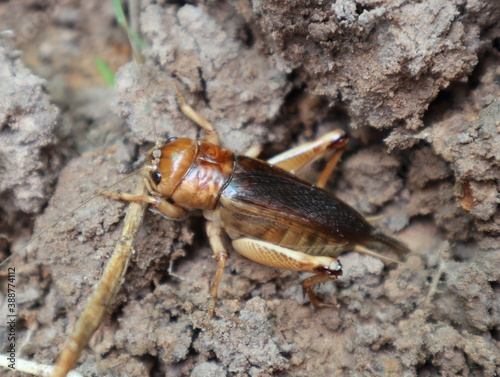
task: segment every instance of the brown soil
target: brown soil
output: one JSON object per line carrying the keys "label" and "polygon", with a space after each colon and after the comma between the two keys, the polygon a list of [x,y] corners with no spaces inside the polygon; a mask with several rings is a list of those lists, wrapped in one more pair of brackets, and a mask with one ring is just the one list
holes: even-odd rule
{"label": "brown soil", "polygon": [[[258,265],[230,251],[215,318],[207,327],[203,322],[208,303],[208,287],[216,268],[200,217],[173,223],[149,212],[139,234],[134,257],[116,302],[81,358],[77,370],[85,376],[496,376],[500,375],[500,197],[499,3],[495,0],[398,2],[390,1],[283,2],[271,1],[174,2],[165,6],[144,1],[140,15],[141,29],[150,48],[142,67],[132,63],[126,35],[115,23],[112,2],[1,2],[0,23],[14,30],[0,34],[0,231],[3,256],[20,247],[34,231],[39,231],[95,192],[119,179],[158,137],[178,136],[199,137],[202,132],[178,111],[173,75],[181,82],[187,101],[218,128],[224,145],[239,153],[256,144],[265,146],[265,158],[339,127],[350,133],[351,143],[328,189],[367,215],[382,215],[375,225],[407,243],[411,250],[400,265],[384,265],[380,260],[351,252],[341,256],[345,276],[336,284],[324,284],[316,292],[334,307],[315,311],[302,293],[300,283],[307,275]],[[125,204],[98,197],[68,216],[18,255],[9,266],[17,268],[18,356],[52,364],[90,294],[120,233]],[[96,58],[104,59],[116,73],[115,90],[105,86],[95,64]],[[305,175],[314,180],[321,163]],[[119,187],[125,191],[134,185],[129,180]],[[0,343],[8,343],[2,331]]]}

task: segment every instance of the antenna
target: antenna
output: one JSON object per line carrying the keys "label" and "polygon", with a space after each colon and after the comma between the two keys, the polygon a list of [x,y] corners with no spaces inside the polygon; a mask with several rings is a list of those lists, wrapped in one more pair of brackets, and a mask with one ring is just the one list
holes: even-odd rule
{"label": "antenna", "polygon": [[77,206],[58,218],[57,220],[47,227],[38,233],[34,235],[31,239],[16,250],[8,257],[0,263],[0,268],[7,264],[11,259],[21,251],[30,245],[34,241],[40,238],[44,234],[48,231],[53,228],[63,220],[67,218],[76,211],[91,201],[95,198],[102,195],[105,192],[126,180],[145,169],[142,168],[129,174],[105,188],[96,193],[88,198],[82,202]]}

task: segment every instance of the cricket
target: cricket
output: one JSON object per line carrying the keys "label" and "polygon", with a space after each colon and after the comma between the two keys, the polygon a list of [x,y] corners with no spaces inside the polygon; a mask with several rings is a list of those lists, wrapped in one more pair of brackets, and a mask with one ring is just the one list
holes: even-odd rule
{"label": "cricket", "polygon": [[[390,262],[401,263],[382,254],[378,250],[392,250],[401,255],[410,250],[404,243],[384,233],[371,224],[363,215],[327,190],[326,186],[342,156],[349,139],[345,131],[337,129],[328,132],[319,138],[285,151],[267,160],[259,159],[262,146],[253,146],[243,154],[237,154],[222,145],[218,128],[189,105],[189,89],[182,81],[182,77],[173,77],[178,108],[204,132],[200,138],[188,138],[183,135],[160,135],[167,138],[165,142],[158,141],[146,156],[146,161],[140,171],[127,177],[137,179],[135,191],[131,192],[116,191],[113,187],[104,188],[98,195],[127,203],[128,207],[121,236],[88,303],[69,336],[53,367],[34,366],[33,373],[48,373],[54,377],[64,377],[74,369],[82,352],[101,323],[126,277],[126,272],[134,253],[140,256],[141,250],[134,250],[134,241],[148,208],[157,215],[154,221],[182,221],[190,216],[202,216],[206,219],[205,231],[216,265],[216,271],[210,285],[206,308],[205,326],[210,327],[211,321],[218,316],[219,289],[224,283],[224,270],[228,258],[234,251],[257,263],[274,268],[312,273],[301,282],[303,293],[316,309],[331,307],[315,295],[315,287],[341,279],[344,270],[337,257],[346,251],[354,251]],[[316,182],[311,182],[299,176],[315,162],[325,157],[327,161]]]}
{"label": "cricket", "polygon": [[[313,286],[337,279],[342,276],[342,267],[336,257],[343,252],[353,250],[386,259],[368,246],[385,246],[402,253],[407,251],[407,246],[377,230],[357,211],[323,189],[342,153],[342,148],[347,144],[347,136],[343,131],[335,130],[319,139],[285,152],[265,162],[255,158],[259,148],[253,148],[244,155],[238,156],[220,146],[216,128],[187,105],[179,87],[177,87],[180,108],[190,118],[206,131],[205,141],[172,137],[164,145],[155,147],[148,157],[134,194],[103,191],[102,195],[131,203],[125,219],[123,233],[97,287],[58,359],[52,376],[64,377],[73,369],[81,352],[101,322],[124,277],[131,255],[135,235],[143,220],[146,204],[169,220],[175,220],[192,211],[201,210],[207,221],[206,232],[218,266],[210,288],[211,298],[207,307],[207,321],[214,315],[218,294],[228,253],[221,239],[223,231],[231,238],[234,250],[253,261],[272,267],[308,272],[315,274],[302,282],[303,290],[316,308],[327,306],[318,300],[314,293]],[[315,185],[299,178],[295,174],[329,152],[333,154]]]}

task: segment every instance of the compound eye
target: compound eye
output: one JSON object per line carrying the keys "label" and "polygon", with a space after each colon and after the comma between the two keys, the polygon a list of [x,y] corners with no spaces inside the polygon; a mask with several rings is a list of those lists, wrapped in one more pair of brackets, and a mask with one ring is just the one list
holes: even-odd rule
{"label": "compound eye", "polygon": [[152,172],[151,174],[151,178],[155,185],[159,185],[162,179],[162,175],[158,172]]}
{"label": "compound eye", "polygon": [[177,137],[171,137],[167,139],[166,144],[167,144],[178,139]]}

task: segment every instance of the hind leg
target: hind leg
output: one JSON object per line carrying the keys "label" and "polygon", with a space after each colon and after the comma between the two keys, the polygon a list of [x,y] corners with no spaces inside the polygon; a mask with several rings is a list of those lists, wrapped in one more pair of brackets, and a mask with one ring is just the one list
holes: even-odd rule
{"label": "hind leg", "polygon": [[329,306],[320,302],[317,298],[312,288],[316,285],[329,281],[337,280],[342,274],[342,268],[340,262],[335,258],[323,256],[314,256],[262,241],[244,237],[232,241],[232,244],[236,251],[244,256],[261,264],[279,268],[299,271],[303,271],[315,273],[316,275],[306,279],[302,283],[304,294],[307,293],[313,306],[317,308]]}
{"label": "hind leg", "polygon": [[299,173],[306,167],[329,152],[334,151],[327,164],[320,176],[316,184],[319,187],[323,188],[336,165],[340,159],[343,152],[343,147],[348,143],[348,138],[343,130],[334,130],[324,135],[318,139],[299,146],[282,153],[268,160],[269,163],[295,174]]}

